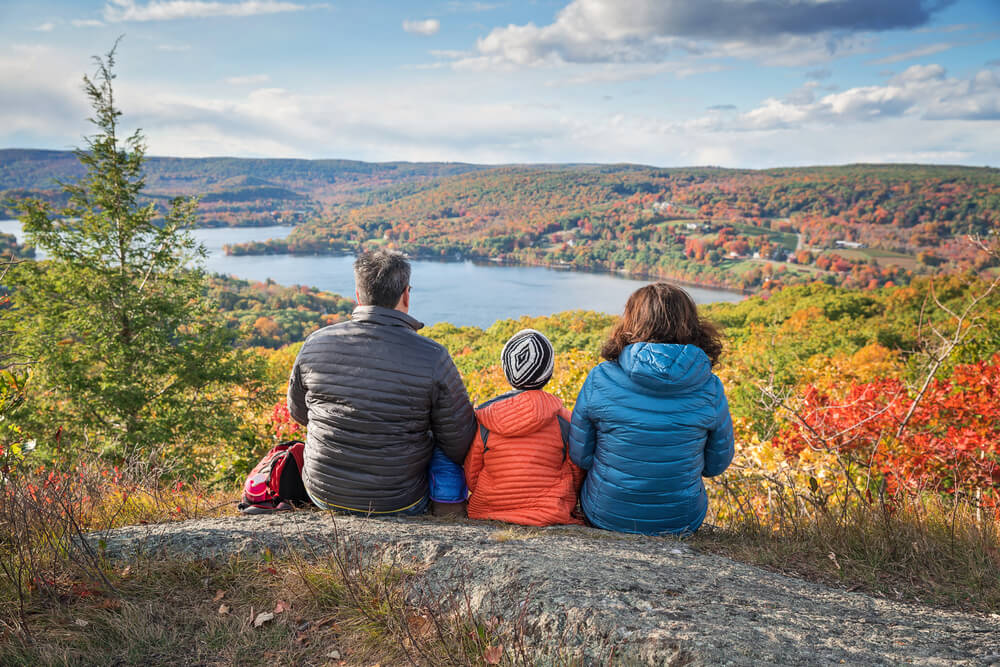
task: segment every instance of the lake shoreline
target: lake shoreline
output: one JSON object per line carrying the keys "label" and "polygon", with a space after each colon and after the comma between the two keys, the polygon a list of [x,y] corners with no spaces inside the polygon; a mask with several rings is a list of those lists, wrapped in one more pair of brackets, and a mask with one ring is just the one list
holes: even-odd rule
{"label": "lake shoreline", "polygon": [[[619,315],[629,296],[658,276],[636,277],[626,272],[585,269],[558,263],[544,264],[485,258],[453,252],[443,256],[439,253],[421,253],[410,256],[416,287],[413,294],[411,308],[426,325],[446,321],[457,326],[477,326],[485,329],[498,320],[526,316],[536,317],[577,309]],[[349,297],[355,290],[353,267],[356,245],[338,248],[338,252],[310,253],[225,254],[224,246],[242,242],[254,243],[266,239],[282,239],[294,229],[287,226],[200,228],[189,230],[207,252],[201,267],[206,272],[262,283],[269,281],[283,286],[298,285]],[[742,301],[747,295],[737,290],[709,287],[679,279],[698,304]],[[23,237],[19,222],[0,220],[0,231]]]}
{"label": "lake shoreline", "polygon": [[[678,278],[666,275],[658,275],[642,272],[632,272],[624,270],[598,269],[574,266],[570,263],[552,262],[529,262],[516,259],[490,257],[481,255],[457,253],[457,255],[445,256],[435,254],[403,252],[408,258],[414,260],[447,263],[460,263],[468,261],[478,266],[517,267],[543,268],[574,273],[619,277],[624,279],[654,282],[659,281],[668,281],[684,286],[722,291],[745,297],[749,297],[759,293],[754,290],[743,289],[713,282],[704,282]],[[224,248],[225,256],[238,257],[266,256],[271,257],[353,257],[357,252],[347,250],[332,252],[271,252],[266,241],[261,244],[266,248],[263,252],[231,252],[229,243]]]}

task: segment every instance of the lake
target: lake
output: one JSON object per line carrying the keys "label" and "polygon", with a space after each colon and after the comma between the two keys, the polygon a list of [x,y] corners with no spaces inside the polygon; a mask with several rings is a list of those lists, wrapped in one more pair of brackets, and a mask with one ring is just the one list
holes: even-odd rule
{"label": "lake", "polygon": [[[567,310],[582,309],[620,314],[629,295],[647,282],[604,273],[577,272],[539,267],[507,266],[459,261],[412,260],[411,315],[429,325],[444,321],[459,325],[487,327],[498,319],[545,315]],[[258,281],[270,279],[285,285],[302,284],[354,298],[352,256],[263,255],[259,256],[226,256],[223,251],[223,244],[285,237],[292,231],[290,226],[245,228],[207,228],[193,230],[193,234],[207,249],[206,270]],[[730,291],[696,287],[685,287],[697,303],[741,300],[743,295]],[[0,221],[0,231],[22,238],[20,224],[16,221]]]}

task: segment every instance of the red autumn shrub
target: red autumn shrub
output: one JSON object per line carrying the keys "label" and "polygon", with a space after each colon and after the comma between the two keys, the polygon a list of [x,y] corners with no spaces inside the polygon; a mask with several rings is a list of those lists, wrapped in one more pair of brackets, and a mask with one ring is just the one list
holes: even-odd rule
{"label": "red autumn shrub", "polygon": [[291,417],[285,401],[283,400],[274,406],[269,421],[270,428],[279,441],[292,440],[304,440],[306,432],[305,428]]}
{"label": "red autumn shrub", "polygon": [[842,399],[836,400],[812,386],[806,387],[797,419],[775,438],[775,444],[794,457],[806,447],[833,451],[856,463],[867,465],[885,480],[887,490],[935,490],[951,494],[958,493],[992,507],[1000,508],[1000,357],[999,353],[991,361],[957,366],[949,378],[932,381],[907,422],[903,424],[915,398],[898,379],[886,379],[853,385]]}

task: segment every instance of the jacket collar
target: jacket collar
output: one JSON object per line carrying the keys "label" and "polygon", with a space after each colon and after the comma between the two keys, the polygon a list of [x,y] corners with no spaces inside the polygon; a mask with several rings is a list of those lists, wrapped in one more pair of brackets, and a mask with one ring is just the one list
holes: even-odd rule
{"label": "jacket collar", "polygon": [[406,313],[394,309],[370,305],[362,305],[355,308],[352,315],[352,320],[358,322],[370,322],[376,324],[394,326],[406,326],[416,331],[424,327],[423,323],[417,320]]}

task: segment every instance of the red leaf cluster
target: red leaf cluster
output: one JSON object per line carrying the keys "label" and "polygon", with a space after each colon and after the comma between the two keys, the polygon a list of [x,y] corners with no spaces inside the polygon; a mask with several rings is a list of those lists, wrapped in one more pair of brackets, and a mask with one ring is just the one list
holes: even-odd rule
{"label": "red leaf cluster", "polygon": [[269,421],[270,428],[279,441],[292,440],[303,440],[305,437],[305,428],[291,417],[285,401],[282,401],[274,406]]}
{"label": "red leaf cluster", "polygon": [[1000,508],[1000,357],[999,353],[992,360],[957,366],[949,378],[932,380],[907,422],[906,417],[915,399],[899,379],[884,379],[851,386],[843,399],[835,400],[812,385],[806,388],[797,420],[775,438],[775,444],[792,456],[808,448],[828,450],[870,465],[873,472],[883,478],[890,494],[900,489],[940,491],[951,494],[958,493],[994,508]]}

